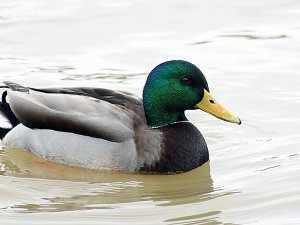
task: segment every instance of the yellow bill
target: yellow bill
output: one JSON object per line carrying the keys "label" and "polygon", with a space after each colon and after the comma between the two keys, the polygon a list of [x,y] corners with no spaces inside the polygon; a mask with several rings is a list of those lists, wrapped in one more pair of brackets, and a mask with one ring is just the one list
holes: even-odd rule
{"label": "yellow bill", "polygon": [[234,123],[241,124],[241,120],[232,113],[226,109],[221,106],[213,97],[208,91],[204,90],[204,94],[203,98],[200,102],[195,105],[195,109],[196,108],[200,109],[220,119],[230,122]]}

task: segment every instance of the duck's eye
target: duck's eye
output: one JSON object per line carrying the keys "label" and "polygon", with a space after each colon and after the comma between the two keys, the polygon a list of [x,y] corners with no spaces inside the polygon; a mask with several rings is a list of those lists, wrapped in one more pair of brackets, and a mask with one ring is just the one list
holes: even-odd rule
{"label": "duck's eye", "polygon": [[189,85],[191,82],[189,78],[187,77],[183,77],[182,79],[181,77],[181,81],[180,79],[181,83],[182,83],[186,85]]}

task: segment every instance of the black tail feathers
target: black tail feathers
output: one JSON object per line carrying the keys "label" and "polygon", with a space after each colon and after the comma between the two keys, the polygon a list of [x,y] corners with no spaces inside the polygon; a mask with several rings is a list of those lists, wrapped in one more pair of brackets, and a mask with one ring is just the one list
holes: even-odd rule
{"label": "black tail feathers", "polygon": [[7,90],[5,90],[2,94],[0,105],[0,139],[1,139],[14,127],[20,123],[13,113],[11,109],[9,104],[6,99],[7,95]]}

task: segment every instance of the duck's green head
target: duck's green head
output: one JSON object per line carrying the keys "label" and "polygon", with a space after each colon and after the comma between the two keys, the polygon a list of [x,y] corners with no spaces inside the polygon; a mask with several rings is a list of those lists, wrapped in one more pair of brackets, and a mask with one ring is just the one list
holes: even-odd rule
{"label": "duck's green head", "polygon": [[241,122],[236,116],[221,106],[212,96],[209,91],[209,88],[206,79],[203,74],[194,64],[181,60],[171,60],[163,63],[154,68],[149,75],[146,82],[143,93],[143,98],[145,114],[147,119],[148,125],[152,127],[157,127],[162,126],[176,122],[187,120],[184,114],[184,110],[200,109],[226,121],[240,124]]}

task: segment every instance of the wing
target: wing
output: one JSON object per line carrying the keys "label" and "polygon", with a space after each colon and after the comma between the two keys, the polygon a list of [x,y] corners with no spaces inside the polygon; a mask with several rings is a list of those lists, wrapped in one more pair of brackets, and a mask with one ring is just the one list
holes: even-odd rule
{"label": "wing", "polygon": [[5,82],[11,90],[8,91],[8,100],[12,111],[18,120],[27,127],[35,129],[48,129],[74,133],[103,139],[115,142],[122,142],[134,136],[134,128],[135,120],[145,121],[144,117],[142,101],[130,94],[97,88],[45,89],[38,89],[23,87],[13,83]]}

